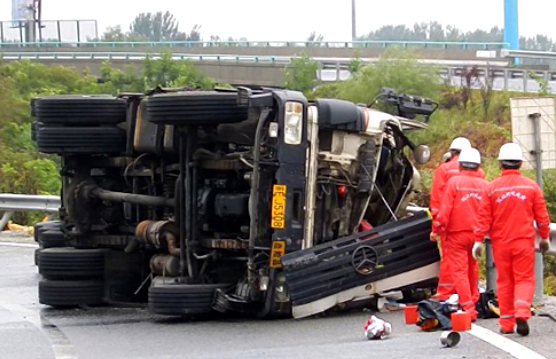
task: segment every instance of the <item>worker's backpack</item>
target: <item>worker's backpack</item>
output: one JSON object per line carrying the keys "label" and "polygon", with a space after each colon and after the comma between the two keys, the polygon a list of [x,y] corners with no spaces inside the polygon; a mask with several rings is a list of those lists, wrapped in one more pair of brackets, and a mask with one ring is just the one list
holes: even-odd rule
{"label": "worker's backpack", "polygon": [[480,293],[478,302],[476,304],[476,309],[478,313],[478,318],[484,319],[497,318],[499,317],[499,309],[497,300],[494,291],[489,291],[487,292],[485,291]]}

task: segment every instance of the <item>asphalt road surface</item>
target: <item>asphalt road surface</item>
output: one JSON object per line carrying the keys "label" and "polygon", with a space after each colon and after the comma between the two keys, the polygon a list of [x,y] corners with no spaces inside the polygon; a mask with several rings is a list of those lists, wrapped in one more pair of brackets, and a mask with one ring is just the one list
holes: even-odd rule
{"label": "asphalt road surface", "polygon": [[556,323],[546,318],[533,318],[532,323],[532,336],[525,338],[514,335],[503,338],[486,328],[496,331],[496,320],[480,321],[472,333],[464,333],[460,344],[454,348],[441,348],[440,332],[426,333],[419,331],[417,327],[404,325],[402,312],[379,313],[380,317],[392,323],[394,332],[387,340],[369,341],[364,337],[362,328],[369,314],[364,312],[350,313],[314,319],[266,321],[238,318],[195,322],[154,317],[145,309],[131,308],[87,308],[64,310],[53,310],[38,303],[36,288],[39,276],[33,262],[34,247],[12,247],[0,243],[0,351],[0,358],[13,359],[106,359],[243,358],[309,359],[316,358],[338,359],[401,358],[423,359],[482,358],[556,358]]}

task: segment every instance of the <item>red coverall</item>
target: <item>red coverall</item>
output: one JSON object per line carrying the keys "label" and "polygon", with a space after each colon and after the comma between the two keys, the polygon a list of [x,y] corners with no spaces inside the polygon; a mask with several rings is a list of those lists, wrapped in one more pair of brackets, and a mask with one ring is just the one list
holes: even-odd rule
{"label": "red coverall", "polygon": [[[455,155],[447,162],[440,165],[434,172],[430,197],[430,209],[433,219],[435,219],[440,209],[441,200],[443,195],[446,184],[450,178],[459,175],[459,163],[458,161],[459,155]],[[440,234],[440,241],[439,246],[441,254],[441,260],[439,272],[439,280],[437,289],[436,298],[446,300],[453,294],[456,292],[453,279],[452,279],[444,253],[446,249],[444,248],[443,244],[445,240],[445,234]],[[485,172],[480,168],[478,171],[481,178],[485,178]]]}
{"label": "red coverall", "polygon": [[459,296],[459,301],[464,310],[470,313],[473,320],[478,316],[474,305],[479,300],[478,284],[479,274],[477,261],[472,257],[472,249],[474,241],[473,229],[478,212],[482,197],[485,193],[488,182],[481,178],[481,173],[477,170],[464,170],[457,176],[452,178],[447,182],[440,210],[433,224],[433,232],[437,234],[445,233],[445,256],[448,269],[455,283],[455,289]]}
{"label": "red coverall", "polygon": [[475,230],[475,241],[481,242],[489,230],[493,248],[494,259],[497,269],[497,292],[500,310],[499,324],[502,330],[512,331],[516,323],[516,318],[528,320],[531,316],[530,309],[534,293],[535,285],[534,260],[535,256],[535,237],[536,233],[532,221],[536,221],[541,238],[548,238],[550,221],[542,191],[536,183],[520,174],[519,170],[504,170],[501,176],[488,185],[486,194],[481,202]]}

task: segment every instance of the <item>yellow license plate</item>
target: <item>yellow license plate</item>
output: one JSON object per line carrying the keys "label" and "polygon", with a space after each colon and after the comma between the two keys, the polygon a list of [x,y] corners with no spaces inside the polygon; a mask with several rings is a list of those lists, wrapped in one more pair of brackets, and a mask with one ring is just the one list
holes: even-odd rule
{"label": "yellow license plate", "polygon": [[270,268],[280,268],[281,266],[280,260],[281,258],[285,253],[286,249],[286,245],[285,241],[279,240],[281,241],[273,241],[272,243],[270,259],[270,265],[269,263]]}
{"label": "yellow license plate", "polygon": [[273,188],[272,211],[271,212],[271,227],[275,229],[283,229],[285,226],[285,217],[286,195],[286,186],[282,185],[274,185]]}

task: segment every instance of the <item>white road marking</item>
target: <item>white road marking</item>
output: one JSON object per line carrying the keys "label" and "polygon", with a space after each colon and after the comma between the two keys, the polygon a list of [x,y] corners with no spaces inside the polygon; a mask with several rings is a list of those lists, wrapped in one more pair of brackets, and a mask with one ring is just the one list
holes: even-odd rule
{"label": "white road marking", "polygon": [[0,242],[0,246],[13,247],[32,248],[39,248],[39,245],[37,244],[27,243],[23,243],[5,242]]}
{"label": "white road marking", "polygon": [[480,326],[473,324],[471,330],[466,332],[500,349],[517,359],[547,359],[547,358],[520,344],[494,332]]}

